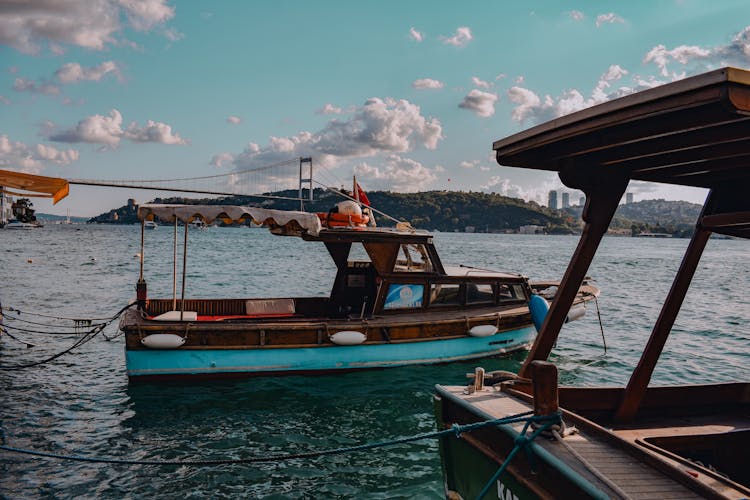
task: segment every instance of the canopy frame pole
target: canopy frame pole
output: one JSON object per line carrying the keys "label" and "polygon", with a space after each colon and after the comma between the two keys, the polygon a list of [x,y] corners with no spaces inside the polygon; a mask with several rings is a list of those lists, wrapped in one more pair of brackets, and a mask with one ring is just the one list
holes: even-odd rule
{"label": "canopy frame pole", "polygon": [[177,308],[177,244],[178,219],[175,215],[174,222],[173,245],[173,305],[172,310],[176,310]]}
{"label": "canopy frame pole", "polygon": [[144,260],[145,238],[145,219],[141,221],[141,242],[140,246],[139,269],[139,282],[143,282],[144,272]]}
{"label": "canopy frame pole", "polygon": [[136,299],[139,309],[144,310],[146,309],[147,301],[147,285],[144,279],[145,242],[145,218],[141,220],[141,242],[139,262],[139,278],[136,284]]}
{"label": "canopy frame pole", "polygon": [[184,226],[185,227],[184,232],[183,257],[182,283],[181,296],[180,321],[183,321],[185,306],[185,298],[186,278],[187,256],[188,232],[189,221],[185,221]]}
{"label": "canopy frame pole", "polygon": [[695,230],[669,292],[638,364],[632,374],[615,414],[615,420],[619,422],[628,422],[633,420],[640,406],[648,386],[655,367],[673,327],[695,273],[701,257],[712,232],[710,229],[704,228],[701,222],[711,199],[712,190],[709,194],[697,222]]}
{"label": "canopy frame pole", "polygon": [[585,224],[581,238],[568,266],[549,311],[527,358],[519,371],[519,377],[531,378],[532,362],[537,360],[546,361],[559,335],[560,331],[602,239],[608,228],[610,222],[627,187],[629,179],[625,177],[606,177],[598,175],[599,171],[581,166],[569,165],[561,170],[559,175],[564,184],[570,188],[583,190],[586,195],[586,201],[582,215]]}

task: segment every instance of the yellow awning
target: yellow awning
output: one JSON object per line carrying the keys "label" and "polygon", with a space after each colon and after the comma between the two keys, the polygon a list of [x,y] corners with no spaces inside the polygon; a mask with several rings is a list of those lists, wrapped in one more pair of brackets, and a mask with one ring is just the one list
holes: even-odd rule
{"label": "yellow awning", "polygon": [[[54,205],[69,194],[69,185],[67,180],[60,178],[41,176],[5,170],[0,170],[0,187],[7,193],[19,196],[30,197],[47,197],[52,198]],[[9,188],[20,189],[29,192],[23,193],[5,191],[4,188]]]}

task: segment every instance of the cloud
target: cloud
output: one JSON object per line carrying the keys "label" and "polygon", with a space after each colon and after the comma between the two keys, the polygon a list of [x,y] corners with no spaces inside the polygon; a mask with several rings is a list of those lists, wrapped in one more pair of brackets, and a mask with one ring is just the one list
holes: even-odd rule
{"label": "cloud", "polygon": [[11,100],[2,95],[0,95],[0,103],[7,105],[9,105],[11,104]]}
{"label": "cloud", "polygon": [[412,83],[412,87],[417,90],[430,89],[441,89],[444,87],[444,83],[440,81],[428,78],[423,78],[425,79],[420,79],[416,80]]}
{"label": "cloud", "polygon": [[413,27],[410,27],[409,34],[410,38],[415,41],[418,42],[422,42],[424,38],[424,34]]}
{"label": "cloud", "polygon": [[573,10],[568,13],[569,17],[575,21],[582,21],[585,17],[584,13],[580,11],[574,10]]}
{"label": "cloud", "polygon": [[[697,46],[680,45],[670,50],[663,45],[657,45],[648,52],[644,58],[643,63],[654,63],[659,69],[661,75],[666,77],[671,75],[673,79],[678,79],[683,77],[688,73],[692,74],[717,67],[732,66],[746,67],[750,66],[750,27],[749,25],[733,36],[729,43],[709,48],[704,48]],[[670,63],[677,63],[683,66],[680,72],[670,72],[668,68]]]}
{"label": "cloud", "polygon": [[233,115],[231,115],[225,120],[229,123],[235,125],[239,125],[242,121],[241,117]]}
{"label": "cloud", "polygon": [[37,54],[45,42],[53,53],[59,54],[64,52],[64,44],[95,50],[104,50],[107,45],[124,44],[124,40],[117,38],[123,28],[120,22],[122,14],[127,18],[129,26],[140,31],[147,31],[163,25],[174,16],[174,8],[168,5],[165,0],[47,0],[35,0],[31,2],[6,2],[0,11],[0,44],[8,45],[24,53]]}
{"label": "cloud", "polygon": [[78,83],[82,81],[99,81],[105,76],[110,73],[116,76],[120,80],[122,80],[120,69],[116,63],[112,61],[106,61],[96,66],[88,68],[83,67],[78,63],[69,63],[65,64],[55,71],[55,77],[60,83],[65,84]]}
{"label": "cloud", "polygon": [[465,96],[462,102],[457,105],[461,108],[470,110],[482,117],[489,117],[495,114],[495,103],[498,99],[497,94],[484,92],[474,88],[469,94]]}
{"label": "cloud", "polygon": [[606,14],[602,14],[597,16],[596,21],[596,26],[598,29],[601,25],[605,24],[624,23],[625,21],[623,18],[614,13],[608,13]]}
{"label": "cloud", "polygon": [[333,105],[327,102],[322,108],[318,109],[315,113],[321,115],[341,114],[343,112],[342,108]]}
{"label": "cloud", "polygon": [[16,78],[13,87],[16,91],[42,94],[47,95],[56,95],[60,94],[60,88],[57,86],[48,82],[43,82],[37,83],[31,80],[24,78]]}
{"label": "cloud", "polygon": [[352,117],[345,120],[333,119],[322,129],[315,133],[304,131],[290,137],[271,137],[268,144],[262,147],[252,142],[240,153],[234,156],[235,167],[243,169],[264,166],[298,157],[315,156],[316,164],[326,168],[335,166],[345,159],[370,157],[376,155],[408,152],[420,145],[428,149],[435,149],[442,136],[442,127],[439,120],[422,116],[420,107],[406,100],[384,99],[374,97],[367,100],[363,106],[354,109]]}
{"label": "cloud", "polygon": [[[484,191],[497,193],[504,196],[523,199],[527,201],[534,201],[540,204],[546,204],[547,196],[551,189],[565,189],[557,176],[552,173],[548,173],[534,183],[534,187],[528,189],[513,183],[509,179],[496,175],[490,177],[485,184],[481,185],[480,189]],[[575,193],[580,193],[577,191],[570,191],[574,194],[570,199],[575,199]]]}
{"label": "cloud", "polygon": [[612,65],[601,76],[589,98],[585,98],[579,90],[571,89],[564,91],[562,95],[556,98],[547,95],[542,98],[530,89],[517,86],[510,88],[507,94],[510,101],[516,104],[512,112],[512,117],[514,121],[522,122],[529,120],[534,123],[538,123],[571,113],[628,93],[633,92],[632,88],[620,88],[610,93],[605,92],[613,83],[629,73],[618,65]]}
{"label": "cloud", "polygon": [[30,146],[18,141],[11,141],[7,135],[0,135],[0,167],[14,169],[32,173],[37,173],[41,171],[46,164],[52,163],[60,165],[68,164],[79,159],[79,152],[73,149],[61,150],[49,145],[39,144]]}
{"label": "cloud", "polygon": [[75,127],[59,132],[55,132],[48,126],[48,139],[57,142],[102,144],[104,148],[116,148],[123,138],[140,143],[149,142],[173,145],[178,144],[187,144],[186,140],[172,132],[171,126],[166,124],[149,120],[145,127],[140,127],[133,121],[126,130],[122,129],[123,118],[120,112],[116,109],[112,109],[108,116],[94,115],[84,118]]}
{"label": "cloud", "polygon": [[482,80],[475,76],[472,76],[472,82],[474,86],[487,89],[491,88],[494,85],[490,82],[489,82]]}
{"label": "cloud", "polygon": [[379,165],[372,165],[368,163],[362,163],[354,167],[354,172],[360,182],[367,185],[369,190],[393,190],[397,192],[414,192],[422,190],[437,179],[436,169],[431,169],[414,160],[393,154],[387,156],[383,164]]}
{"label": "cloud", "polygon": [[178,134],[172,132],[172,127],[164,123],[148,120],[145,127],[140,127],[134,122],[129,125],[123,136],[134,142],[145,143],[156,143],[168,145],[185,145],[189,143]]}
{"label": "cloud", "polygon": [[450,37],[441,36],[440,38],[444,44],[452,45],[458,47],[465,47],[473,38],[470,28],[466,27],[459,27],[454,35]]}
{"label": "cloud", "polygon": [[470,169],[476,167],[480,162],[480,160],[474,160],[468,161],[464,160],[459,163],[459,166],[463,168]]}
{"label": "cloud", "polygon": [[220,153],[213,156],[210,162],[210,164],[216,167],[221,167],[232,164],[234,160],[234,155],[229,153],[225,152],[224,153]]}

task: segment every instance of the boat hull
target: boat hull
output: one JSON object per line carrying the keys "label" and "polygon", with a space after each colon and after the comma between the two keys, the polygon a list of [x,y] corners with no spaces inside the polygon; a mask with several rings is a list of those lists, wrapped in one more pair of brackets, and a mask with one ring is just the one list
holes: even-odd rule
{"label": "boat hull", "polygon": [[487,337],[467,337],[407,342],[376,343],[357,345],[327,345],[311,347],[285,347],[204,349],[199,347],[188,347],[153,350],[148,349],[126,350],[127,373],[131,380],[140,379],[195,377],[211,378],[262,375],[284,375],[306,373],[324,373],[386,368],[422,364],[436,364],[504,355],[527,347],[537,333],[533,325],[503,331]]}

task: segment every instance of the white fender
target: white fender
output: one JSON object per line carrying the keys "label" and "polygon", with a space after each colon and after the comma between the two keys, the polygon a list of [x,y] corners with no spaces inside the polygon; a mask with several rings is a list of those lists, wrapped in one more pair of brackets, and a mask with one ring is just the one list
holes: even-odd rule
{"label": "white fender", "polygon": [[171,310],[160,315],[150,318],[155,321],[188,321],[192,322],[197,321],[197,312],[193,311],[181,311]]}
{"label": "white fender", "polygon": [[585,316],[586,311],[585,306],[581,305],[576,306],[570,309],[565,322],[569,322],[577,320]]}
{"label": "white fender", "polygon": [[477,325],[472,327],[468,332],[469,335],[475,337],[486,337],[494,335],[498,330],[496,326],[487,324],[488,325]]}
{"label": "white fender", "polygon": [[366,336],[364,333],[357,331],[340,331],[330,336],[330,339],[334,344],[347,346],[356,345],[362,344],[366,340]]}
{"label": "white fender", "polygon": [[185,342],[185,338],[175,334],[152,334],[141,339],[141,343],[146,347],[153,349],[175,349],[181,347]]}

